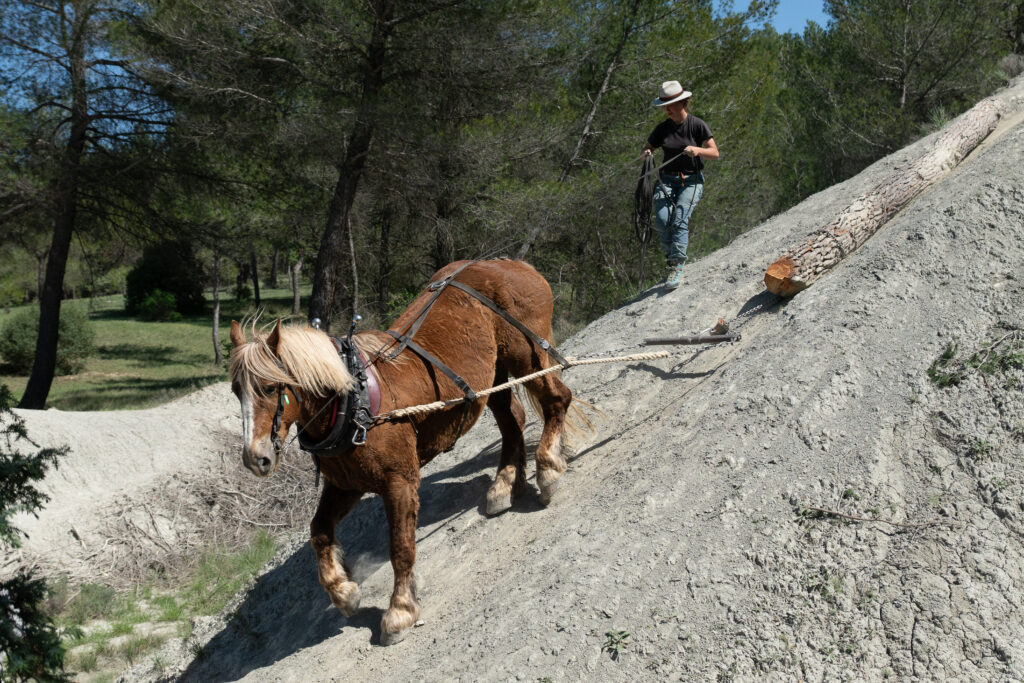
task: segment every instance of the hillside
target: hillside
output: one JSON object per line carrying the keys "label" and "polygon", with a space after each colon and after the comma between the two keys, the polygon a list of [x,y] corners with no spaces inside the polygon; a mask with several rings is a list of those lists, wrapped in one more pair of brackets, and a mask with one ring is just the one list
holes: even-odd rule
{"label": "hillside", "polygon": [[[833,271],[787,303],[764,294],[763,269],[783,251],[929,145],[928,137],[765,223],[687,269],[680,289],[666,294],[656,288],[595,322],[561,345],[565,353],[581,357],[634,348],[646,337],[694,333],[725,316],[744,337],[734,345],[696,350],[681,347],[673,358],[632,365],[602,365],[570,369],[565,380],[577,395],[605,412],[596,433],[580,444],[553,505],[542,508],[534,490],[499,518],[483,515],[484,495],[496,464],[497,431],[489,417],[423,472],[418,556],[424,624],[396,647],[377,647],[379,622],[392,585],[382,507],[366,498],[338,529],[361,586],[363,608],[349,621],[333,608],[317,582],[312,553],[301,536],[232,607],[232,617],[198,623],[193,640],[167,649],[181,668],[132,670],[124,679],[247,680],[688,680],[950,678],[981,680],[1024,678],[1024,410],[1019,366],[986,373],[967,368],[957,384],[940,388],[927,371],[952,343],[963,358],[1000,339],[987,358],[1009,349],[1024,320],[1024,122],[1024,80],[1001,93],[1011,112],[978,150]],[[193,431],[181,445],[217,461],[225,446],[207,429]],[[224,388],[202,411],[209,420],[234,415],[233,400]],[[894,523],[868,522],[808,511],[810,507]],[[607,647],[624,630],[631,634],[615,658]],[[77,448],[101,430],[92,429],[74,440]],[[28,415],[30,435],[43,423]],[[63,504],[56,485],[54,509]]]}

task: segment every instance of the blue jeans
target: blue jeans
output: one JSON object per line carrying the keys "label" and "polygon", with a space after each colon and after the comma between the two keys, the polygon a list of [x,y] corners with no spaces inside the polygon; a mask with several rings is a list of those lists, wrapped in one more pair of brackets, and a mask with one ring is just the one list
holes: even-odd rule
{"label": "blue jeans", "polygon": [[[702,197],[704,177],[701,172],[687,177],[685,182],[677,175],[661,174],[661,183],[656,186],[653,197],[656,219],[656,229],[659,233],[662,247],[669,263],[684,263],[687,257],[688,237],[688,224],[692,213]],[[666,228],[673,210],[676,206],[672,225]]]}

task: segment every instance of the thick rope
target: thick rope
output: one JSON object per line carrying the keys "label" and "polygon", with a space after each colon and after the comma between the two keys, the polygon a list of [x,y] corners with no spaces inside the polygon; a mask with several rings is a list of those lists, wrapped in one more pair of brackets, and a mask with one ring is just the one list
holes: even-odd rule
{"label": "thick rope", "polygon": [[[553,366],[476,393],[476,398],[486,397],[491,394],[503,391],[553,372],[572,367],[604,363],[650,360],[668,357],[670,352],[652,352],[625,356],[585,359],[566,358],[566,363]],[[376,422],[395,420],[406,416],[423,414],[464,403],[466,399],[462,397],[453,399],[399,409],[387,412],[376,417]]]}

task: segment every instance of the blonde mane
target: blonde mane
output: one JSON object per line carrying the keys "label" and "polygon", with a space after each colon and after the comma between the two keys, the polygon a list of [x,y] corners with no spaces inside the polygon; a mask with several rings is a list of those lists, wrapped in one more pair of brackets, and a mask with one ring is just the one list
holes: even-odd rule
{"label": "blonde mane", "polygon": [[251,394],[265,384],[286,384],[321,397],[347,392],[354,387],[355,381],[342,361],[333,343],[326,334],[313,328],[304,326],[292,328],[282,327],[276,357],[267,342],[268,332],[255,333],[253,341],[232,348],[230,362],[230,374],[233,382],[238,382],[242,391]]}

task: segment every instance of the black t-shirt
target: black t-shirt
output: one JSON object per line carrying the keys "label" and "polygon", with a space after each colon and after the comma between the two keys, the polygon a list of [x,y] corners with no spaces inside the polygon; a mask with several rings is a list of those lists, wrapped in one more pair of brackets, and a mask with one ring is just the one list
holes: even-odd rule
{"label": "black t-shirt", "polygon": [[687,146],[701,146],[707,140],[713,137],[712,132],[706,122],[690,113],[682,123],[676,124],[671,119],[667,119],[656,126],[648,139],[648,143],[654,148],[662,147],[664,151],[664,157],[663,161],[676,158],[661,170],[673,172],[694,173],[704,168],[703,160],[685,155],[679,156]]}

